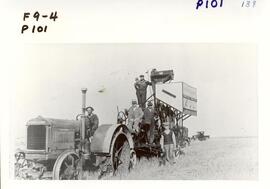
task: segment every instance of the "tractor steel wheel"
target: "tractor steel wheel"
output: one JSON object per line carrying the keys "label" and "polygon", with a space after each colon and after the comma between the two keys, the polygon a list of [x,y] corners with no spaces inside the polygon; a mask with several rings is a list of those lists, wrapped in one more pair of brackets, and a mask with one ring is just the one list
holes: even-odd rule
{"label": "tractor steel wheel", "polygon": [[130,153],[130,163],[129,170],[133,169],[133,167],[134,169],[137,163],[137,159],[136,152],[133,150],[131,150]]}
{"label": "tractor steel wheel", "polygon": [[116,143],[113,151],[112,158],[113,166],[115,174],[118,175],[123,176],[128,174],[129,170],[131,165],[130,148],[128,141],[127,140],[121,145],[118,144],[120,143]]}
{"label": "tractor steel wheel", "polygon": [[81,171],[80,166],[79,160],[80,160],[77,154],[73,152],[68,152],[61,154],[56,161],[53,170],[53,179],[56,180],[77,180],[80,172]]}

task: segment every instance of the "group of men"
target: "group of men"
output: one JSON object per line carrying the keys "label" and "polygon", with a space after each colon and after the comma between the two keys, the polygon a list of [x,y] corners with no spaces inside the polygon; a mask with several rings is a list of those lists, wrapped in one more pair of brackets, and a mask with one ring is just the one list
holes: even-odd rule
{"label": "group of men", "polygon": [[139,133],[142,129],[145,131],[146,135],[146,143],[153,143],[154,139],[155,118],[155,116],[156,114],[151,101],[148,102],[147,107],[148,108],[144,108],[144,110],[139,106],[137,104],[136,100],[132,100],[132,106],[129,108],[128,113],[128,125],[127,125],[129,129],[132,133]]}
{"label": "group of men", "polygon": [[147,108],[145,108],[147,93],[147,87],[152,84],[151,82],[147,81],[144,79],[144,75],[140,75],[140,79],[136,78],[135,77],[135,81],[134,86],[136,91],[137,101],[136,100],[132,100],[132,106],[129,108],[128,113],[128,123],[127,125],[129,129],[132,133],[139,133],[142,129],[145,131],[146,135],[146,143],[153,143],[154,137],[154,131],[155,123],[154,116],[155,118],[155,113],[152,102],[150,100],[147,104]]}
{"label": "group of men", "polygon": [[[153,143],[154,137],[155,120],[155,116],[156,114],[151,101],[150,100],[147,104],[147,108],[142,109],[140,106],[139,107],[136,100],[132,100],[132,106],[129,108],[128,113],[128,127],[132,133],[139,133],[141,128],[146,132],[147,136],[147,143]],[[92,139],[94,134],[98,127],[99,123],[99,119],[97,115],[93,113],[94,109],[93,107],[87,107],[86,109],[87,115],[85,120],[86,130],[86,135],[90,142],[91,142]],[[140,129],[139,124],[142,124]]]}
{"label": "group of men", "polygon": [[[136,90],[136,94],[138,102],[138,104],[136,100],[132,100],[132,105],[128,111],[128,123],[127,125],[131,133],[139,134],[143,129],[146,135],[146,143],[152,144],[154,141],[154,132],[157,119],[157,115],[153,107],[153,103],[148,100],[147,107],[145,107],[147,94],[147,87],[152,85],[152,83],[144,79],[144,75],[140,75],[140,79],[136,78],[135,81],[134,86]],[[86,117],[86,128],[87,136],[91,143],[91,141],[96,130],[98,128],[99,120],[97,115],[93,114],[94,108],[89,106],[86,110],[88,115]],[[174,134],[169,132],[168,127],[169,123],[165,122],[164,125],[165,131],[168,130],[161,137],[161,146],[167,155],[172,155],[172,149],[175,149],[175,138]]]}
{"label": "group of men", "polygon": [[[131,126],[131,122],[136,132],[140,131],[139,130],[138,126],[139,124],[142,120],[143,119],[145,127],[150,129],[145,129],[148,130],[152,130],[154,115],[154,110],[151,102],[148,103],[148,107],[146,109],[145,107],[147,92],[147,86],[152,85],[151,82],[147,81],[144,79],[144,75],[140,75],[140,79],[136,78],[134,86],[136,90],[137,99],[138,101],[139,106],[138,108],[136,100],[132,100],[132,106],[129,110],[129,114],[128,119],[130,123]],[[87,113],[85,125],[86,125],[86,133],[90,140],[91,140],[97,128],[98,128],[99,120],[97,115],[93,113],[94,109],[94,108],[90,106],[86,108]],[[150,134],[148,134],[149,138],[150,140]]]}
{"label": "group of men", "polygon": [[[152,144],[154,141],[154,134],[156,123],[158,119],[156,112],[151,101],[150,100],[147,104],[147,109],[146,107],[143,111],[139,105],[138,107],[136,100],[132,100],[132,107],[129,109],[128,114],[128,127],[131,132],[137,134],[143,130],[145,130],[144,131],[146,135],[146,143]],[[161,146],[162,151],[165,155],[164,158],[173,165],[175,162],[176,138],[174,132],[170,129],[173,123],[171,120],[167,122],[162,123],[164,130],[161,135],[160,141],[159,142]]]}
{"label": "group of men", "polygon": [[[128,112],[128,125],[127,125],[131,132],[139,133],[142,128],[146,134],[146,143],[152,144],[154,140],[154,132],[155,126],[157,119],[157,115],[151,101],[147,102],[147,108],[143,109],[137,105],[136,100],[132,100],[132,105]],[[165,130],[161,136],[160,143],[162,150],[165,154],[165,159],[171,163],[175,163],[175,158],[174,151],[176,148],[176,142],[174,133],[170,129],[170,122],[163,122],[163,126]],[[86,117],[86,129],[87,135],[88,136],[90,143],[96,130],[98,128],[99,120],[97,115],[93,113],[94,109],[93,107],[87,107],[86,110],[88,115]],[[141,127],[138,125],[141,124]]]}

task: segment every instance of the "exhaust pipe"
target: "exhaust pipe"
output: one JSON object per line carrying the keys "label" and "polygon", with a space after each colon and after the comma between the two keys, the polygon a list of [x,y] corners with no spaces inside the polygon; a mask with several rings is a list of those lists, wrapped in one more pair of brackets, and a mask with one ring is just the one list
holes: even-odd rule
{"label": "exhaust pipe", "polygon": [[90,159],[90,143],[88,139],[85,139],[86,134],[85,133],[86,127],[85,129],[85,124],[86,114],[85,116],[86,108],[86,96],[87,88],[83,88],[81,89],[82,93],[82,108],[81,125],[81,150],[83,151],[83,155],[85,159]]}
{"label": "exhaust pipe", "polygon": [[83,88],[81,89],[82,93],[82,109],[81,124],[81,137],[83,141],[85,138],[85,119],[86,103],[86,96],[87,88]]}

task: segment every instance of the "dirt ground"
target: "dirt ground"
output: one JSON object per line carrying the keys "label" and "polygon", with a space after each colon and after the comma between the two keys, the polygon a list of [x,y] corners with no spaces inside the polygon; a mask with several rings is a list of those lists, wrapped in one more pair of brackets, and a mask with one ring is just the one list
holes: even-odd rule
{"label": "dirt ground", "polygon": [[[258,180],[258,138],[248,137],[250,138],[214,138],[204,141],[193,141],[190,146],[184,149],[185,155],[180,156],[177,160],[176,164],[172,165],[167,164],[164,166],[159,166],[158,159],[154,158],[148,160],[143,158],[132,171],[128,175],[120,177],[118,176],[104,178],[106,179],[151,180],[155,180],[159,179],[164,180],[170,179],[177,180],[220,180]],[[97,175],[93,173],[84,172],[84,179],[96,179]]]}

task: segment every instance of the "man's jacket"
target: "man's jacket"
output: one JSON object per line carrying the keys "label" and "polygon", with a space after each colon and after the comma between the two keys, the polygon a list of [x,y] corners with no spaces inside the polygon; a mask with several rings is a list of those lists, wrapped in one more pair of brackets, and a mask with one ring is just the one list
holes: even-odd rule
{"label": "man's jacket", "polygon": [[154,118],[155,112],[154,108],[145,108],[144,112],[143,121],[144,124],[154,124]]}
{"label": "man's jacket", "polygon": [[99,120],[96,114],[91,114],[90,116],[86,116],[85,123],[86,127],[88,131],[89,137],[93,136],[94,134],[94,133],[98,127],[99,123]]}
{"label": "man's jacket", "polygon": [[143,115],[143,112],[141,108],[140,107],[136,107],[136,108],[131,107],[128,111],[128,119],[130,120],[134,119],[132,120],[138,120],[142,119]]}
{"label": "man's jacket", "polygon": [[138,90],[140,92],[145,92],[147,88],[148,85],[152,85],[151,82],[145,80],[141,80],[135,83],[135,85],[136,90]]}

